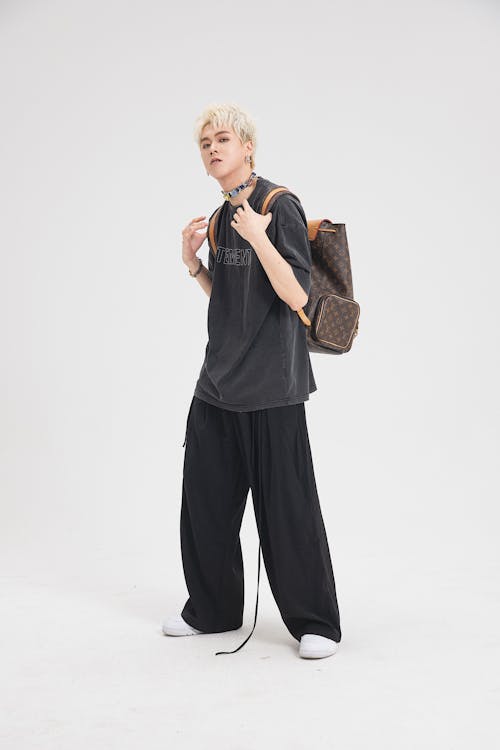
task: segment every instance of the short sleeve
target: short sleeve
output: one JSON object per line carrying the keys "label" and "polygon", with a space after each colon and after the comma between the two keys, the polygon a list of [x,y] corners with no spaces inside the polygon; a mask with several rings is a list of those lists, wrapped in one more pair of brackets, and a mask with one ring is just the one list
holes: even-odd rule
{"label": "short sleeve", "polygon": [[276,248],[292,267],[295,277],[308,296],[311,288],[311,273],[312,261],[311,248],[308,233],[307,220],[302,205],[296,196],[289,194],[284,194],[276,199],[269,209],[272,213],[275,227],[275,237],[274,244]]}

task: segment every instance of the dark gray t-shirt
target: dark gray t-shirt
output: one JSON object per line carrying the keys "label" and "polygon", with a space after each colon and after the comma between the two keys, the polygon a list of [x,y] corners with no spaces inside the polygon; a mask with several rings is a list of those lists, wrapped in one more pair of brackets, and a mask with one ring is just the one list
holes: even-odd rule
{"label": "dark gray t-shirt", "polygon": [[[209,339],[206,346],[204,360],[193,395],[222,408],[242,412],[303,402],[309,399],[309,394],[317,390],[306,340],[305,326],[297,314],[276,293],[253,247],[230,224],[238,207],[225,200],[215,227],[217,257],[209,246],[208,268],[212,283],[207,322]],[[308,295],[311,287],[311,251],[307,228],[307,220],[298,196],[283,193],[277,197],[271,207],[272,219],[266,230],[269,239],[284,258],[291,264],[295,276]],[[266,193],[277,184],[259,176],[248,201],[253,210],[259,212]]]}

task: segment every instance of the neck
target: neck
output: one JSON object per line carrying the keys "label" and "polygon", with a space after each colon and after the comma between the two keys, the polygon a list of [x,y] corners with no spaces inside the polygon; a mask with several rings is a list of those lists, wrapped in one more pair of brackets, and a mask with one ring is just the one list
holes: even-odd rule
{"label": "neck", "polygon": [[[247,181],[254,170],[250,167],[245,167],[225,176],[219,182],[222,189],[226,191],[230,191],[237,186]],[[230,205],[237,206],[241,205],[244,199],[249,197],[255,188],[257,181],[257,177],[255,177],[251,185],[241,191],[235,196],[229,199]]]}
{"label": "neck", "polygon": [[257,176],[251,185],[241,191],[234,197],[229,199],[230,204],[234,206],[238,206],[242,205],[244,199],[249,197],[255,188],[257,183]]}

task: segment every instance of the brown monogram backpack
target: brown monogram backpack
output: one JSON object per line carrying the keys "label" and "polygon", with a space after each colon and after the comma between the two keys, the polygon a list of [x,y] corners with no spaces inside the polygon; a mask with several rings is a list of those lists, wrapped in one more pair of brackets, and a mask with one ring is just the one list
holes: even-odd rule
{"label": "brown monogram backpack", "polygon": [[[334,224],[328,219],[307,220],[312,259],[311,278],[311,287],[307,304],[296,312],[306,327],[307,346],[310,352],[334,354],[341,354],[349,351],[358,332],[360,306],[353,298],[353,289],[350,259],[345,224]],[[269,190],[263,201],[261,213],[266,214],[280,194],[285,193],[295,194],[283,185]],[[211,217],[208,230],[208,238],[211,249],[216,256],[215,224],[220,208]]]}

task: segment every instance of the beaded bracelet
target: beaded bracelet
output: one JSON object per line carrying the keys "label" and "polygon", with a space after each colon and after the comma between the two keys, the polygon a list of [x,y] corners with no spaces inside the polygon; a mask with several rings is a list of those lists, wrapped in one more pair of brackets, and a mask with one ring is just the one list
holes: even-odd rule
{"label": "beaded bracelet", "polygon": [[188,267],[188,271],[190,275],[190,276],[194,277],[198,275],[200,272],[203,264],[201,258],[199,258],[199,266],[196,272],[195,273],[191,273],[190,269]]}

